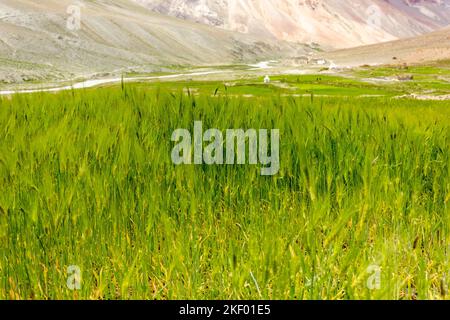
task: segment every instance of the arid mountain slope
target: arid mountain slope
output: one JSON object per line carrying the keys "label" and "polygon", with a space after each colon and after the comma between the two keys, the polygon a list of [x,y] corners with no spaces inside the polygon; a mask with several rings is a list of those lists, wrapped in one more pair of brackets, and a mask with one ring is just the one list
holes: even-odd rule
{"label": "arid mountain slope", "polygon": [[222,28],[268,37],[274,36],[280,39],[305,43],[318,43],[325,47],[344,48],[370,44],[419,35],[437,30],[450,24],[450,0],[293,0],[133,0],[157,12]]}
{"label": "arid mountain slope", "polygon": [[[71,0],[0,0],[0,82],[18,82],[45,78],[52,79],[66,79],[78,76],[127,70],[149,71],[173,65],[205,65],[233,63],[239,61],[255,61],[259,59],[269,59],[303,52],[303,47],[280,42],[273,37],[261,39],[255,36],[240,34],[157,14],[136,4],[131,0],[100,0],[75,2]],[[73,23],[78,14],[74,5],[79,4],[80,20],[79,27]]]}
{"label": "arid mountain slope", "polygon": [[320,56],[327,59],[340,66],[358,66],[364,64],[392,64],[405,63],[410,64],[441,60],[446,60],[450,59],[450,27],[445,29],[424,35],[416,37],[389,42],[355,48],[347,49],[321,54]]}

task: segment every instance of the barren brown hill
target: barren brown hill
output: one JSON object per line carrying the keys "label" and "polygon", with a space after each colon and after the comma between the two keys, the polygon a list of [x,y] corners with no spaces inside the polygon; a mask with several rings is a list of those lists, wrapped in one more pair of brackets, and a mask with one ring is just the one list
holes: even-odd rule
{"label": "barren brown hill", "polygon": [[445,60],[450,59],[450,27],[445,29],[420,36],[406,39],[355,48],[342,50],[326,53],[320,56],[333,62],[338,65],[345,66],[357,66],[365,64],[378,64],[401,63],[406,63],[410,64],[441,60]]}

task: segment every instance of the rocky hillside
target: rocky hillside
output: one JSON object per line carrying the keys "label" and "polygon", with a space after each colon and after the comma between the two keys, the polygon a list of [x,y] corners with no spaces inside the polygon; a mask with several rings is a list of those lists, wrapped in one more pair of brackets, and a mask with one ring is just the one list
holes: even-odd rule
{"label": "rocky hillside", "polygon": [[271,59],[303,52],[303,47],[281,42],[273,37],[261,37],[236,33],[162,15],[143,8],[130,0],[93,0],[89,1],[55,0],[0,0],[0,83],[19,83],[25,81],[45,79],[69,79],[79,76],[90,77],[95,74],[102,74],[120,73],[124,71],[137,72],[164,70],[174,65],[204,65],[227,64],[245,61],[253,62],[262,59]]}
{"label": "rocky hillside", "polygon": [[450,0],[293,0],[133,0],[156,12],[226,29],[268,37],[274,36],[280,39],[305,43],[318,43],[324,47],[345,48],[399,39],[419,35],[437,30],[450,24]]}

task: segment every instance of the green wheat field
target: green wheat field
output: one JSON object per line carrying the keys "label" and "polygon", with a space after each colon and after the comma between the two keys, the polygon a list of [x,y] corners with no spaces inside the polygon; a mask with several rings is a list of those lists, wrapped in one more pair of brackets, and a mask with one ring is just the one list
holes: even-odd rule
{"label": "green wheat field", "polygon": [[[393,98],[405,88],[385,88],[342,81],[341,87],[332,87],[337,79],[293,78],[274,79],[307,89],[296,97],[277,87],[241,83],[232,87],[219,83],[124,84],[110,87],[57,93],[36,93],[0,98],[0,299],[449,299],[450,273],[450,105],[448,101],[423,101]],[[260,176],[260,165],[174,165],[171,160],[172,132],[178,128],[192,129],[195,120],[209,128],[280,129],[280,172],[273,176]],[[68,266],[78,266],[81,271],[80,288],[75,291],[68,287]],[[308,87],[302,79],[312,81]]]}

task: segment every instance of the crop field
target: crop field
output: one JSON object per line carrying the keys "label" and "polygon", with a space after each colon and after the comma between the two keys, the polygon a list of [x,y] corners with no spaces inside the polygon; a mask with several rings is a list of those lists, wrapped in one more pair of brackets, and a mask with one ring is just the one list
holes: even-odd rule
{"label": "crop field", "polygon": [[353,72],[357,78],[364,78],[395,79],[398,77],[411,77],[412,81],[406,81],[395,83],[390,86],[391,90],[424,92],[435,95],[450,93],[450,61],[440,61],[427,65],[400,66],[398,65],[394,66],[370,67],[361,68]]}
{"label": "crop field", "polygon": [[[404,87],[390,88],[349,79],[315,76],[276,76],[271,85],[256,84],[249,80],[236,81],[232,84],[212,82],[177,82],[153,84],[129,84],[85,90],[0,97],[0,299],[449,299],[450,273],[450,106],[448,101],[422,101],[392,98],[403,93]],[[274,176],[260,176],[260,165],[174,165],[171,159],[173,131],[180,128],[192,129],[195,121],[202,121],[205,128],[280,129],[280,171]],[[79,290],[68,290],[68,269],[75,265],[81,273]]]}
{"label": "crop field", "polygon": [[[309,96],[312,94],[316,96],[346,97],[351,96],[355,97],[362,96],[388,96],[390,97],[407,93],[399,87],[392,88],[384,85],[376,85],[359,80],[324,74],[319,74],[315,75],[293,75],[275,76],[271,78],[271,85],[263,84],[260,79],[251,77],[247,79],[234,80],[225,82],[209,81],[197,81],[193,80],[187,81],[167,82],[163,82],[150,85],[153,90],[157,90],[164,88],[172,92],[189,91],[194,95],[199,94],[213,96],[221,95],[230,96],[242,96],[247,98],[257,96],[271,96],[275,95],[286,96]],[[142,83],[140,84],[131,84],[131,86],[149,88],[150,84]]]}

